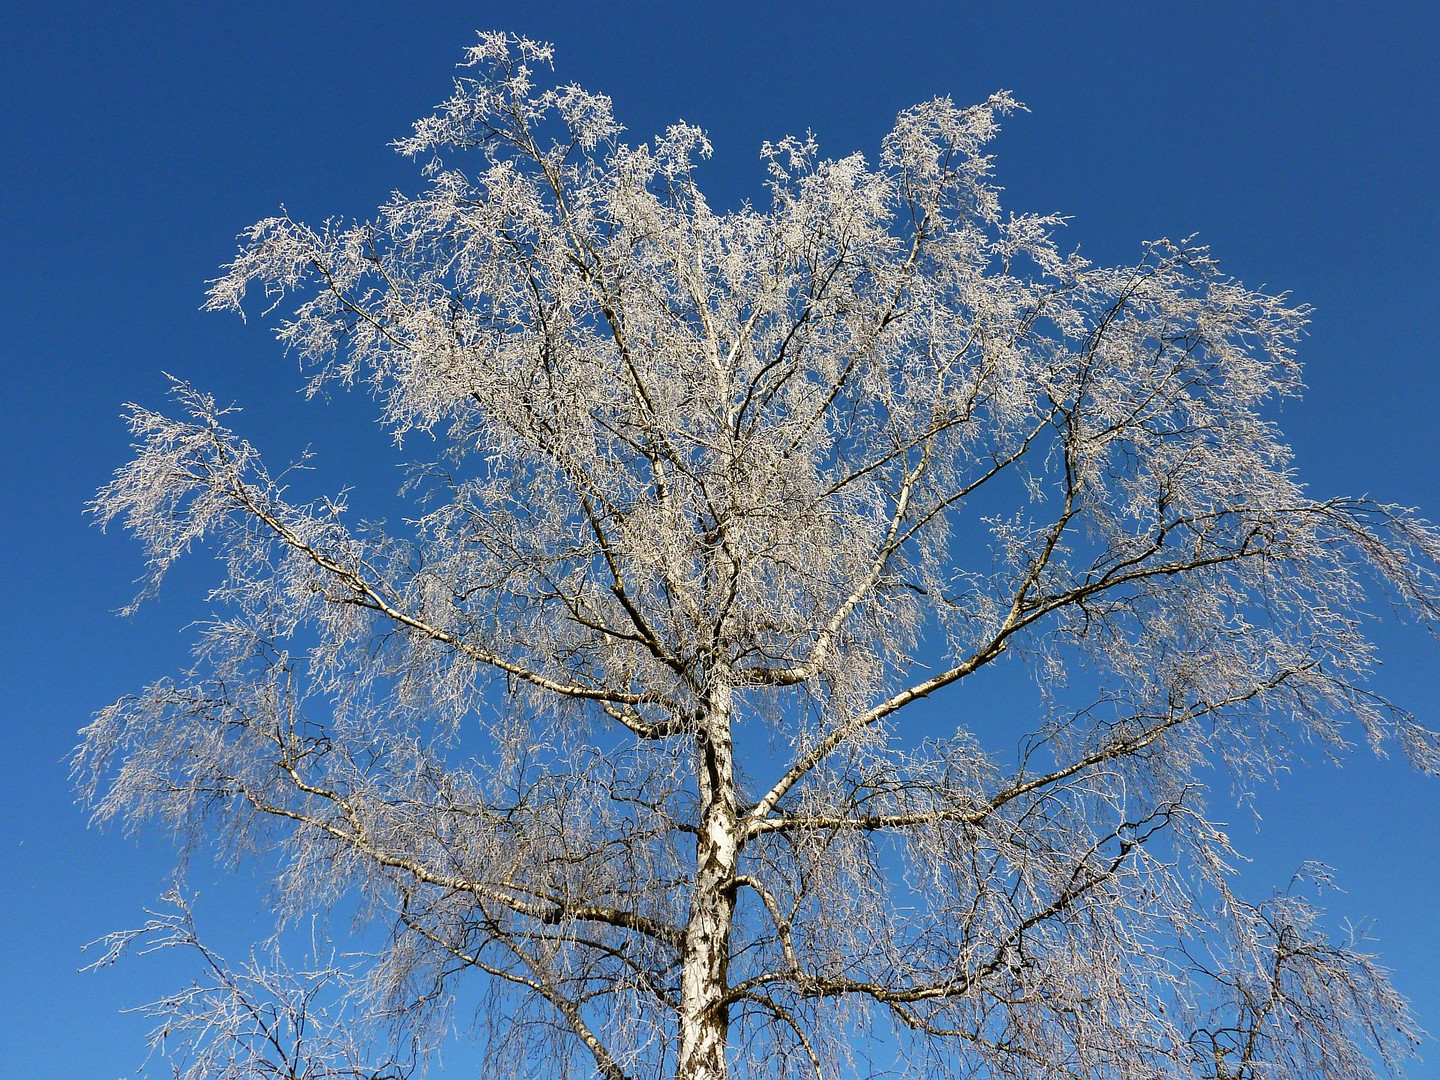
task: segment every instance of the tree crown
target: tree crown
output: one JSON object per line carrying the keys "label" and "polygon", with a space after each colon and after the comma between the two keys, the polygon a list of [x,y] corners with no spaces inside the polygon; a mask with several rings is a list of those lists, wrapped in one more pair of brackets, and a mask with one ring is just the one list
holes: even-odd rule
{"label": "tree crown", "polygon": [[[575,1063],[609,1077],[834,1074],[851,1061],[853,1025],[889,1018],[917,1068],[1003,1076],[1310,1076],[1362,1077],[1402,1057],[1416,1029],[1370,956],[1327,940],[1298,894],[1251,906],[1230,892],[1225,834],[1206,819],[1197,772],[1216,758],[1245,776],[1274,772],[1296,734],[1341,748],[1348,722],[1435,772],[1435,735],[1363,687],[1373,657],[1361,617],[1377,595],[1434,624],[1440,535],[1401,507],[1307,495],[1266,407],[1301,389],[1294,351],[1307,309],[1229,279],[1193,241],[1147,243],[1133,265],[1107,269],[1057,247],[1058,216],[1002,214],[986,147],[1017,101],[1003,92],[970,109],[941,98],[902,112],[876,158],[823,159],[812,137],[764,145],[765,201],[718,213],[696,184],[705,133],[681,123],[647,144],[626,144],[605,96],[536,82],[550,46],[486,33],[451,97],[396,148],[426,162],[423,194],[392,197],[374,221],[309,227],[283,216],[256,223],[210,292],[208,307],[239,311],[252,285],[293,311],[277,328],[319,387],[365,383],[394,434],[433,433],[445,452],[409,478],[417,515],[398,529],[351,525],[343,497],[296,505],[206,394],[178,385],[179,418],[132,406],[138,452],[94,503],[101,521],[122,517],[147,550],[150,589],[192,543],[211,538],[227,568],[191,672],[105,709],[87,730],[78,765],[100,812],[283,853],[277,889],[293,913],[359,888],[392,932],[355,995],[423,1041],[465,971],[485,972],[495,1000],[486,1058],[497,1074]],[[982,745],[959,687],[1009,653],[1030,659],[1040,685],[1032,714],[1006,720],[1017,755]],[[913,706],[944,691],[925,721]]]}

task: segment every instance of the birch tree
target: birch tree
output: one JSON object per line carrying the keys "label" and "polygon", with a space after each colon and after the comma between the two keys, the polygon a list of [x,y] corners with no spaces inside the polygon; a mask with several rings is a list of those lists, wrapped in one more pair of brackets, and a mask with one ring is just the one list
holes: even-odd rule
{"label": "birch tree", "polygon": [[[650,141],[626,141],[606,96],[551,82],[549,45],[484,33],[445,102],[396,147],[424,167],[420,194],[393,196],[371,221],[309,226],[283,215],[254,224],[209,293],[208,308],[240,311],[256,288],[316,391],[364,388],[395,438],[440,449],[406,480],[414,516],[390,527],[358,522],[343,496],[297,501],[210,395],[179,382],[170,411],[129,408],[136,453],[93,503],[100,521],[121,520],[145,548],[148,595],[182,553],[203,541],[224,564],[189,670],[104,709],[84,731],[76,769],[99,818],[168,825],[186,840],[275,866],[274,896],[288,919],[358,895],[379,941],[348,1005],[428,1047],[454,1024],[456,995],[485,995],[475,1039],[487,1076],[836,1077],[865,1073],[876,1045],[901,1075],[1036,1078],[1363,1078],[1402,1065],[1419,1033],[1363,942],[1331,939],[1303,887],[1251,902],[1234,891],[1231,848],[1200,782],[1217,766],[1242,786],[1274,775],[1304,742],[1337,754],[1358,739],[1437,770],[1436,735],[1365,687],[1374,658],[1363,619],[1375,603],[1435,624],[1440,533],[1407,510],[1362,499],[1313,497],[1295,476],[1272,406],[1298,393],[1303,306],[1232,280],[1191,240],[1144,243],[1127,266],[1100,267],[1058,246],[1059,216],[1002,213],[986,147],[1018,102],[1003,92],[970,109],[940,98],[901,112],[875,157],[824,158],[810,136],[762,146],[763,194],[734,210],[713,209],[698,186],[707,137],[683,122]],[[974,693],[1007,664],[1031,673],[1029,697]]]}

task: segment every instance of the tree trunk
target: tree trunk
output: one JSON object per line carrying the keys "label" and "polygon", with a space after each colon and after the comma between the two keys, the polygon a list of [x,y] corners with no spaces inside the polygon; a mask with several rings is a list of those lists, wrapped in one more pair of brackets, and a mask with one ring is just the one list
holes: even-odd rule
{"label": "tree trunk", "polygon": [[701,802],[695,879],[685,934],[681,979],[680,1043],[676,1080],[723,1080],[727,1075],[725,1053],[728,1037],[728,1006],[721,1004],[726,990],[731,927],[735,904],[735,873],[739,848],[730,719],[730,689],[722,675],[711,689],[707,719],[697,734],[699,790]]}

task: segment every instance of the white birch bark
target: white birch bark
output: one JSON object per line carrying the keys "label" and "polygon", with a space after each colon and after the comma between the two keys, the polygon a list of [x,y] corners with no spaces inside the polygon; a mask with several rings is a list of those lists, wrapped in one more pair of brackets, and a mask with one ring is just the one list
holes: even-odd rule
{"label": "white birch bark", "polygon": [[700,799],[694,876],[680,971],[679,1045],[676,1076],[698,1080],[723,1080],[728,1074],[725,1058],[729,1031],[728,972],[740,836],[731,729],[731,694],[726,671],[713,672],[706,710],[696,737],[697,774]]}

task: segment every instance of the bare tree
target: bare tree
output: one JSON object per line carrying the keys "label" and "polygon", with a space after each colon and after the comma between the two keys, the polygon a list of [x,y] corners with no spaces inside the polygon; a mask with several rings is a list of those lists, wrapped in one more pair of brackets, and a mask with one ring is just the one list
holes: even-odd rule
{"label": "bare tree", "polygon": [[[877,159],[823,160],[809,137],[765,145],[766,205],[716,212],[695,183],[706,136],[680,123],[649,144],[626,145],[605,96],[537,83],[549,46],[486,33],[449,99],[397,148],[426,162],[423,194],[392,197],[373,222],[309,227],[282,216],[257,223],[209,294],[210,308],[239,310],[251,284],[294,309],[277,334],[310,365],[312,389],[367,384],[393,434],[432,432],[445,454],[409,478],[417,516],[398,530],[352,524],[343,497],[297,505],[206,394],[178,384],[179,417],[131,407],[137,454],[94,503],[102,522],[121,517],[147,550],[151,588],[189,546],[206,538],[226,563],[191,671],[105,709],[86,730],[77,767],[103,818],[160,822],[233,852],[275,852],[278,894],[292,916],[357,891],[385,933],[358,998],[425,1044],[471,975],[487,989],[479,1038],[490,1075],[833,1077],[861,1070],[868,1038],[894,1029],[901,1071],[988,1077],[1367,1077],[1404,1059],[1418,1033],[1404,1003],[1357,945],[1328,943],[1314,914],[1292,895],[1250,907],[1231,892],[1226,834],[1207,818],[1198,771],[1219,761],[1244,782],[1273,774],[1300,740],[1397,742],[1421,770],[1440,766],[1435,735],[1363,688],[1373,658],[1358,617],[1376,599],[1435,622],[1440,534],[1399,507],[1306,495],[1267,407],[1301,388],[1293,350],[1306,309],[1232,281],[1192,242],[1150,242],[1131,266],[1100,268],[1056,247],[1057,216],[1002,216],[985,146],[1016,102],[1005,93],[967,110],[940,98],[900,114]],[[1035,699],[990,718],[967,692],[1005,657],[1034,669]]]}

